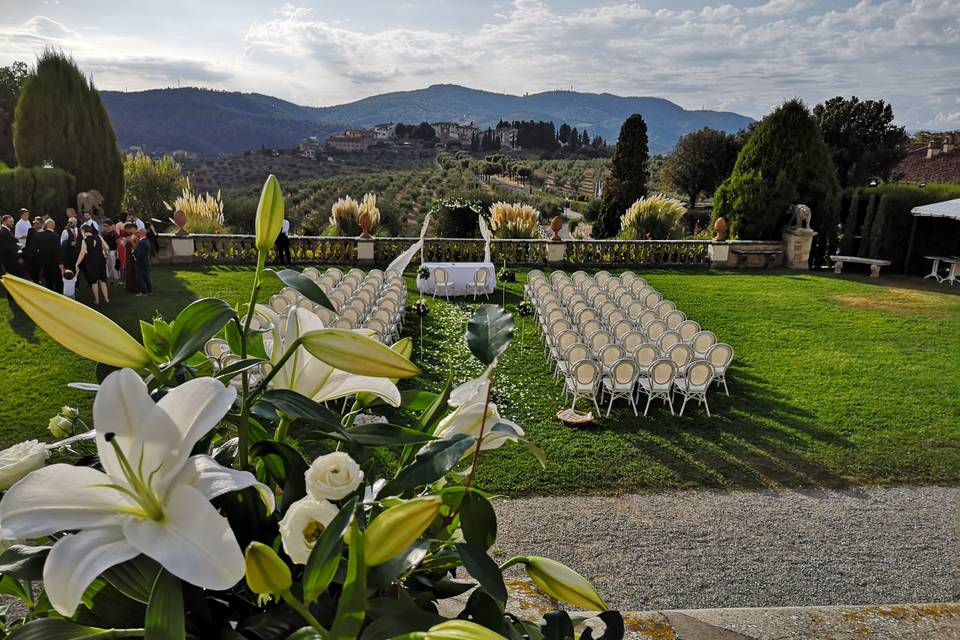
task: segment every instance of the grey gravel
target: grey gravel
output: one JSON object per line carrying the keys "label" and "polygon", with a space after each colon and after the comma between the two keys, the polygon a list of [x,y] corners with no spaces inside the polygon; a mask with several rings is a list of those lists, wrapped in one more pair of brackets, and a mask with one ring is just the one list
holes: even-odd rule
{"label": "grey gravel", "polygon": [[562,561],[593,581],[610,606],[622,610],[807,606],[958,601],[960,593],[960,488],[934,487],[875,487],[823,492],[772,491],[754,492],[685,491],[612,497],[542,497],[498,500],[495,504],[500,529],[494,552],[498,560],[517,554],[538,554]]}

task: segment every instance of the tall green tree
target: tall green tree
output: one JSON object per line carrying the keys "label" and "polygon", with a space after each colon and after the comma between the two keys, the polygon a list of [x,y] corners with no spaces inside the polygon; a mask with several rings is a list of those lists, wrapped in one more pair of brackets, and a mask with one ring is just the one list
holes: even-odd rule
{"label": "tall green tree", "polygon": [[740,149],[736,136],[721,131],[705,128],[682,136],[667,158],[661,173],[663,180],[677,191],[687,195],[690,207],[694,207],[700,193],[712,194],[719,184],[731,174]]}
{"label": "tall green tree", "polygon": [[185,184],[180,165],[170,156],[154,159],[141,153],[134,155],[126,155],[124,162],[124,177],[125,189],[122,205],[124,210],[138,213],[144,219],[154,218],[165,219],[171,215],[164,203],[174,201]]}
{"label": "tall green tree", "polygon": [[640,114],[633,114],[623,123],[611,160],[611,173],[605,183],[603,197],[598,217],[592,228],[592,235],[596,238],[606,238],[615,236],[619,231],[621,217],[629,206],[647,194],[648,171],[647,164],[649,159],[647,125]]}
{"label": "tall green tree", "polygon": [[123,164],[112,125],[98,93],[90,80],[82,74],[73,59],[61,52],[47,50],[40,55],[34,73],[24,82],[17,105],[14,123],[14,146],[18,163],[23,166],[36,166],[48,161],[74,175],[78,190],[99,190],[104,197],[104,208],[107,215],[116,215],[119,211],[124,185]]}
{"label": "tall green tree", "polygon": [[835,235],[834,223],[839,203],[839,189],[830,152],[814,119],[801,100],[791,100],[784,103],[760,122],[739,154],[731,176],[724,181],[714,194],[714,217],[724,216],[742,239],[760,239],[779,238],[779,228],[786,220],[786,211],[791,204],[802,203],[810,207],[813,214],[813,226],[821,233],[817,239],[821,248],[828,246]]}
{"label": "tall green tree", "polygon": [[845,98],[837,96],[815,106],[813,110],[813,115],[831,152],[841,186],[862,186],[872,177],[888,179],[896,166],[906,155],[905,144],[907,140],[905,129],[893,124],[894,116],[891,106],[882,100],[859,100],[856,96]]}
{"label": "tall green tree", "polygon": [[12,166],[17,162],[13,146],[13,120],[17,102],[23,83],[29,74],[29,69],[26,63],[19,61],[14,61],[10,66],[0,67],[0,162]]}

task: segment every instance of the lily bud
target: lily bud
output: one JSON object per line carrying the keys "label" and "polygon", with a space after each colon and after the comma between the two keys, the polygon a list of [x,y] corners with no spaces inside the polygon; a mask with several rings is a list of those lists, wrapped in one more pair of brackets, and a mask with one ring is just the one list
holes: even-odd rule
{"label": "lily bud", "polygon": [[60,439],[67,438],[72,434],[73,428],[73,422],[69,419],[61,415],[57,415],[50,419],[48,425],[48,429],[53,436]]}
{"label": "lily bud", "polygon": [[343,329],[319,329],[304,333],[301,337],[303,347],[317,359],[335,368],[355,375],[385,378],[410,378],[420,374],[420,369],[401,354],[373,339],[354,331]]}
{"label": "lily bud", "polygon": [[430,628],[424,635],[424,640],[505,640],[503,636],[480,625],[466,620],[455,620],[443,622]]}
{"label": "lily bud", "polygon": [[284,204],[282,190],[275,176],[271,174],[267,179],[262,189],[255,220],[255,244],[257,249],[263,251],[269,250],[274,244],[281,230],[284,217]]}
{"label": "lily bud", "polygon": [[605,611],[608,607],[591,583],[582,576],[559,562],[547,558],[536,556],[529,556],[522,560],[528,574],[540,590],[555,599],[591,611]]}
{"label": "lily bud", "polygon": [[364,556],[367,566],[377,566],[397,556],[418,539],[431,523],[437,514],[441,504],[438,498],[421,498],[404,502],[385,510],[372,521],[364,533]]}
{"label": "lily bud", "polygon": [[143,370],[151,361],[149,354],[132,336],[107,317],[87,306],[27,280],[6,274],[2,279],[2,283],[14,300],[27,315],[52,338],[63,346],[84,358],[116,367]]}
{"label": "lily bud", "polygon": [[262,595],[285,592],[290,589],[292,582],[291,572],[289,568],[271,547],[255,541],[249,544],[245,553],[245,567],[246,581],[252,592]]}

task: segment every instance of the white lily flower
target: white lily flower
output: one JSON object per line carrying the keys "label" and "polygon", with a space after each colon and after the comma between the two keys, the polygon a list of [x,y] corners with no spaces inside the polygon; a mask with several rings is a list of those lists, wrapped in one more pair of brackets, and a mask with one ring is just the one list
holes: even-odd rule
{"label": "white lily flower", "polygon": [[72,615],[90,584],[105,570],[144,553],[184,581],[207,589],[224,590],[236,584],[244,575],[244,557],[228,522],[209,501],[221,494],[256,486],[271,512],[274,500],[270,491],[247,472],[226,468],[204,455],[190,456],[193,446],[219,422],[233,404],[237,392],[212,378],[197,378],[169,391],[159,402],[152,401],[146,385],[134,371],[125,368],[106,377],[92,406],[97,448],[104,471],[60,463],[37,470],[16,483],[0,500],[0,521],[13,537],[23,540],[46,536],[63,531],[80,531],[57,540],[44,565],[44,584],[52,606],[63,616]]}
{"label": "white lily flower", "polygon": [[[271,380],[271,388],[276,389],[287,389],[297,392],[318,402],[323,402],[367,392],[374,394],[393,406],[399,406],[401,398],[395,383],[388,378],[384,378],[351,374],[328,365],[312,355],[301,345]],[[265,349],[274,367],[280,360],[289,346],[306,333],[325,328],[321,319],[316,314],[294,305],[283,316],[262,305],[257,305],[256,314],[272,327],[263,337]],[[373,335],[370,331],[356,330],[365,335]]]}
{"label": "white lily flower", "polygon": [[[465,433],[481,440],[480,449],[485,450],[496,449],[511,441],[515,442],[524,435],[524,431],[519,425],[500,416],[496,404],[490,403],[486,408],[486,417],[484,421],[484,399],[461,405],[440,421],[434,434],[437,438],[448,439],[459,433]],[[471,455],[471,451],[466,451],[464,457]],[[496,432],[493,428],[498,425]],[[483,433],[481,437],[481,424]]]}

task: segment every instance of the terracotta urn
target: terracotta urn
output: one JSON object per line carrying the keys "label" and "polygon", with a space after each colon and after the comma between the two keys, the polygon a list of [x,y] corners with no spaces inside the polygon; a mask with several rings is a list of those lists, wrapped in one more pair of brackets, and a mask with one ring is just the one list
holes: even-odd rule
{"label": "terracotta urn", "polygon": [[187,216],[185,212],[181,210],[176,210],[173,216],[173,221],[178,229],[176,233],[177,236],[184,236],[189,235],[185,228],[187,223]]}
{"label": "terracotta urn", "polygon": [[726,239],[727,227],[727,222],[723,216],[717,218],[714,224],[714,228],[715,234],[714,241],[722,241]]}
{"label": "terracotta urn", "polygon": [[553,234],[550,241],[560,241],[561,239],[559,235],[559,232],[563,225],[562,219],[558,216],[554,216],[551,221],[550,227],[553,232]]}
{"label": "terracotta urn", "polygon": [[371,224],[371,218],[369,212],[365,212],[360,214],[358,222],[362,229],[360,238],[366,240],[372,239],[369,231]]}

